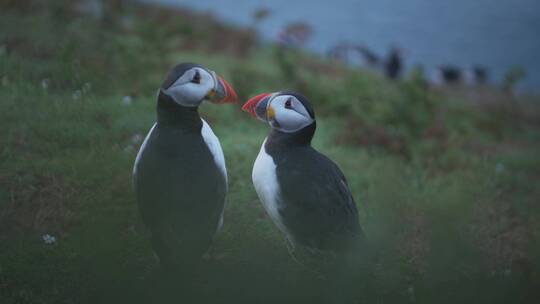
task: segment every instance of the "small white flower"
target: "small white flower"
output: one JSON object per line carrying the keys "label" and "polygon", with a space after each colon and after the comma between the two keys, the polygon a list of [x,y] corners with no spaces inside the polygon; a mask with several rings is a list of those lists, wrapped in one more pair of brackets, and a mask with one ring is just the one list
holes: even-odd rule
{"label": "small white flower", "polygon": [[42,236],[42,240],[47,244],[50,245],[56,243],[56,237],[48,234],[46,234]]}
{"label": "small white flower", "polygon": [[131,139],[132,143],[136,144],[140,142],[141,140],[142,142],[143,136],[143,135],[139,133],[137,133],[133,135]]}
{"label": "small white flower", "polygon": [[496,173],[500,173],[504,172],[505,168],[504,164],[500,163],[497,163],[495,167],[495,171]]}
{"label": "small white flower", "polygon": [[83,86],[82,88],[82,92],[85,94],[89,92],[90,91],[92,87],[90,82],[86,82]]}
{"label": "small white flower", "polygon": [[47,79],[43,79],[41,82],[41,87],[45,90],[47,90],[49,88],[50,80],[46,78]]}
{"label": "small white flower", "polygon": [[132,98],[129,96],[127,95],[123,97],[122,102],[125,106],[126,104],[126,106],[131,104],[132,102]]}
{"label": "small white flower", "polygon": [[77,91],[73,92],[72,97],[75,100],[77,100],[81,98],[82,97],[82,93],[81,90],[75,90]]}

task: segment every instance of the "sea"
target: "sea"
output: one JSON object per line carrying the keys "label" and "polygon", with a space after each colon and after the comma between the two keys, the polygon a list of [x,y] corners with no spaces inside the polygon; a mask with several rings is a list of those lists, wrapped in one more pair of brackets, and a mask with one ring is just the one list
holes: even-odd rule
{"label": "sea", "polygon": [[[518,90],[540,92],[540,0],[409,0],[405,1],[387,0],[329,0],[325,1],[303,0],[266,0],[260,1],[240,0],[143,0],[149,2],[192,9],[196,11],[210,13],[220,20],[240,26],[254,26],[266,41],[277,41],[280,32],[290,23],[303,22],[313,28],[313,34],[305,46],[309,50],[322,54],[341,43],[362,44],[380,56],[385,56],[392,45],[402,49],[405,66],[410,68],[421,64],[427,72],[443,65],[450,65],[464,69],[479,65],[488,68],[490,81],[495,84],[500,83],[508,70],[519,67],[525,71],[525,77],[518,85]],[[266,9],[270,14],[259,22],[254,22],[254,11]]]}

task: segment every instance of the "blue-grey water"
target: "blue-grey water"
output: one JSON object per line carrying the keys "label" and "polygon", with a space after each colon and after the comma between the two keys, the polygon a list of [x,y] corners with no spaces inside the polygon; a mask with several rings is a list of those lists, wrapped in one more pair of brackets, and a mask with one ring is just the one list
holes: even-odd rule
{"label": "blue-grey water", "polygon": [[356,43],[363,43],[383,56],[390,46],[394,44],[405,50],[406,62],[408,67],[421,63],[428,71],[442,64],[451,64],[465,68],[477,64],[490,68],[491,79],[496,82],[500,81],[507,70],[516,66],[524,68],[527,74],[519,86],[528,90],[540,91],[540,0],[409,0],[405,1],[387,0],[329,0],[325,1],[303,0],[265,0],[261,1],[243,0],[147,0],[144,1],[190,8],[199,11],[210,12],[220,19],[234,24],[247,26],[253,24],[252,12],[259,8],[268,8],[272,14],[257,26],[264,38],[275,39],[281,29],[290,22],[301,21],[310,24],[315,31],[307,46],[314,51],[323,53],[336,44],[345,41]]}

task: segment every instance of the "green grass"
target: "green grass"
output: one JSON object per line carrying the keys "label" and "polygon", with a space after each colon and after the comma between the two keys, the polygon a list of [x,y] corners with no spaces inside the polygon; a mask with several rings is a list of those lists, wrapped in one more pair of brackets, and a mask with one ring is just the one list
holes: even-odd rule
{"label": "green grass", "polygon": [[[172,299],[161,297],[161,284],[147,234],[139,218],[131,187],[131,167],[142,138],[155,119],[155,91],[170,66],[177,62],[192,61],[203,63],[229,79],[243,99],[255,93],[293,87],[302,91],[313,101],[319,122],[313,145],[338,163],[346,175],[359,207],[361,223],[368,240],[363,256],[350,283],[357,303],[525,303],[538,298],[540,254],[540,187],[539,103],[517,100],[494,89],[488,89],[501,100],[485,103],[461,93],[443,93],[424,88],[421,82],[413,79],[394,84],[370,73],[334,66],[320,59],[291,51],[282,56],[271,48],[254,48],[248,57],[235,57],[231,54],[196,51],[155,51],[148,36],[168,23],[151,23],[139,16],[132,31],[105,29],[89,17],[56,21],[52,9],[31,13],[21,8],[2,10],[1,42],[8,46],[8,53],[0,56],[0,231],[0,303],[146,303]],[[215,249],[219,260],[203,262],[190,296],[183,294],[171,295],[176,302],[211,303],[319,302],[340,297],[339,283],[324,279],[292,260],[283,239],[262,209],[251,183],[251,167],[269,127],[241,112],[238,105],[204,105],[199,112],[208,120],[221,141],[227,162],[230,182],[224,229],[216,238]],[[298,63],[299,73],[291,81],[284,73],[291,60]],[[55,245],[46,245],[40,237],[46,233],[58,237]],[[124,95],[134,96],[132,104],[126,106],[122,101]],[[48,88],[42,88],[42,80],[48,79]],[[206,39],[215,39],[211,30]]]}

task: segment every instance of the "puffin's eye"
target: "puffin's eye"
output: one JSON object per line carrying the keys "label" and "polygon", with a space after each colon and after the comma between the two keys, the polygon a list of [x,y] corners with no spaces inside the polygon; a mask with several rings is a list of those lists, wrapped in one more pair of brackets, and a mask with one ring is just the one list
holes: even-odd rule
{"label": "puffin's eye", "polygon": [[292,103],[290,97],[285,103],[285,108],[290,109],[292,109]]}
{"label": "puffin's eye", "polygon": [[193,77],[191,81],[193,83],[200,84],[201,78],[199,71],[196,71],[194,76]]}

